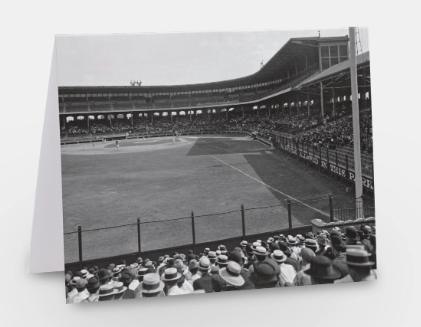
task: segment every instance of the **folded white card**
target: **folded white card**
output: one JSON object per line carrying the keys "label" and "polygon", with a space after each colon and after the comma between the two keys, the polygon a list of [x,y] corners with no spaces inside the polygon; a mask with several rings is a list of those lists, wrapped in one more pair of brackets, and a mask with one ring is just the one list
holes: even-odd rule
{"label": "folded white card", "polygon": [[61,163],[60,144],[58,98],[58,76],[56,52],[56,46],[54,45],[50,75],[42,138],[35,203],[28,269],[28,273],[39,273],[57,271],[62,271],[64,267],[63,222],[62,192],[61,179]]}

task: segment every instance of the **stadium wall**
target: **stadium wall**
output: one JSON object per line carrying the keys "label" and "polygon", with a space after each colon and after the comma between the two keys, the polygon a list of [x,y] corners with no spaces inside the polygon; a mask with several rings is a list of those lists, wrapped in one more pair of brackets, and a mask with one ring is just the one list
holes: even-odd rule
{"label": "stadium wall", "polygon": [[[99,268],[103,267],[107,267],[112,263],[117,264],[123,260],[125,260],[128,264],[136,262],[136,260],[140,255],[143,259],[148,258],[153,261],[157,261],[159,257],[167,254],[171,255],[175,252],[187,254],[188,250],[194,250],[195,253],[202,253],[206,247],[215,249],[218,245],[223,244],[229,249],[232,249],[240,246],[240,242],[244,239],[241,235],[237,237],[230,238],[214,241],[204,242],[196,244],[195,249],[193,244],[189,244],[150,251],[138,252],[103,258],[79,262],[65,263],[65,271],[76,271],[86,266],[89,267],[98,266]],[[289,234],[291,230],[287,229],[280,230],[248,235],[244,238],[250,242],[257,239],[267,240],[266,239],[276,234]],[[306,225],[291,229],[293,235],[306,233],[312,231],[312,225]]]}

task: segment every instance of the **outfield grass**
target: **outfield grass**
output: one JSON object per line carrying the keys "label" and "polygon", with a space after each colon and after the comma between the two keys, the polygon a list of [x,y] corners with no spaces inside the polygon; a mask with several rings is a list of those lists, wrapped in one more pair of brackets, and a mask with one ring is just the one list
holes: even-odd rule
{"label": "outfield grass", "polygon": [[[275,206],[264,209],[246,210],[246,233],[256,233],[288,227],[286,200],[289,196],[299,199],[292,203],[293,226],[307,224],[314,218],[326,219],[329,209],[326,193],[334,195],[334,207],[340,207],[353,201],[353,194],[345,194],[345,186],[280,152],[271,150],[262,144],[247,137],[225,137],[205,136],[199,140],[195,137],[166,138],[162,139],[120,141],[120,150],[116,149],[114,142],[93,145],[62,145],[64,228],[65,232],[75,231],[79,225],[85,230],[134,223],[138,217],[142,222],[153,221],[156,223],[142,225],[142,249],[147,250],[191,243],[191,222],[189,218],[173,221],[168,220],[180,217],[189,217],[192,211],[198,216],[208,214],[212,215],[196,218],[196,241],[200,242],[241,235],[241,217],[239,211],[227,214],[217,214],[240,209],[242,203],[246,209],[264,206]],[[83,233],[84,260],[128,253],[137,251],[137,226],[130,226]],[[65,262],[78,261],[77,234],[65,235]]]}

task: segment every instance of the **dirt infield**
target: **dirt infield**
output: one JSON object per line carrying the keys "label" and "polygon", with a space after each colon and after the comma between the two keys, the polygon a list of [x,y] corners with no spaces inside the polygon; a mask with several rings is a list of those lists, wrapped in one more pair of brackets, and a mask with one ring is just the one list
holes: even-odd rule
{"label": "dirt infield", "polygon": [[[248,137],[206,136],[188,136],[177,138],[169,137],[157,139],[137,139],[120,141],[118,150],[114,142],[68,145],[62,146],[64,232],[76,231],[79,224],[84,230],[123,225],[128,225],[120,228],[98,230],[83,233],[83,244],[84,260],[133,252],[137,251],[137,217],[143,222],[154,222],[141,226],[142,250],[148,250],[191,243],[191,210],[197,215],[196,222],[196,242],[220,239],[241,234],[241,216],[239,210],[242,203],[246,209],[246,233],[256,233],[288,227],[286,199],[292,199],[293,226],[300,226],[315,218],[325,218],[329,210],[327,194],[332,192],[335,208],[353,202],[353,194],[345,193],[345,186],[300,163],[286,155],[270,149]],[[65,262],[78,261],[77,234],[65,235]],[[176,221],[168,221],[175,218],[183,218]],[[256,207],[266,207],[259,209],[250,209]]]}

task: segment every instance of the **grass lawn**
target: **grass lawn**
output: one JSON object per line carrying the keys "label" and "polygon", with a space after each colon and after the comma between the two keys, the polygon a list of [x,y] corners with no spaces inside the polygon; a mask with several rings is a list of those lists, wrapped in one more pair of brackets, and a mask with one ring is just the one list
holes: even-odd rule
{"label": "grass lawn", "polygon": [[[205,136],[200,139],[186,136],[175,139],[171,138],[121,141],[119,151],[113,142],[91,145],[78,144],[62,146],[64,232],[76,231],[79,224],[84,230],[136,223],[137,217],[143,222],[155,222],[141,225],[142,250],[148,250],[191,243],[191,220],[187,218],[173,221],[167,221],[176,218],[189,217],[193,210],[196,216],[196,242],[220,239],[241,234],[241,216],[239,210],[242,203],[246,207],[246,233],[255,233],[288,227],[286,199],[293,196],[292,213],[293,226],[307,224],[314,218],[326,219],[329,212],[327,193],[332,193],[335,208],[353,202],[353,193],[345,193],[345,186],[280,152],[271,150],[262,144],[247,137]],[[82,233],[84,260],[133,252],[137,251],[137,225]],[[65,262],[78,261],[77,234],[65,235]],[[265,209],[249,209],[263,206],[273,206]],[[239,211],[222,214],[234,210]]]}

